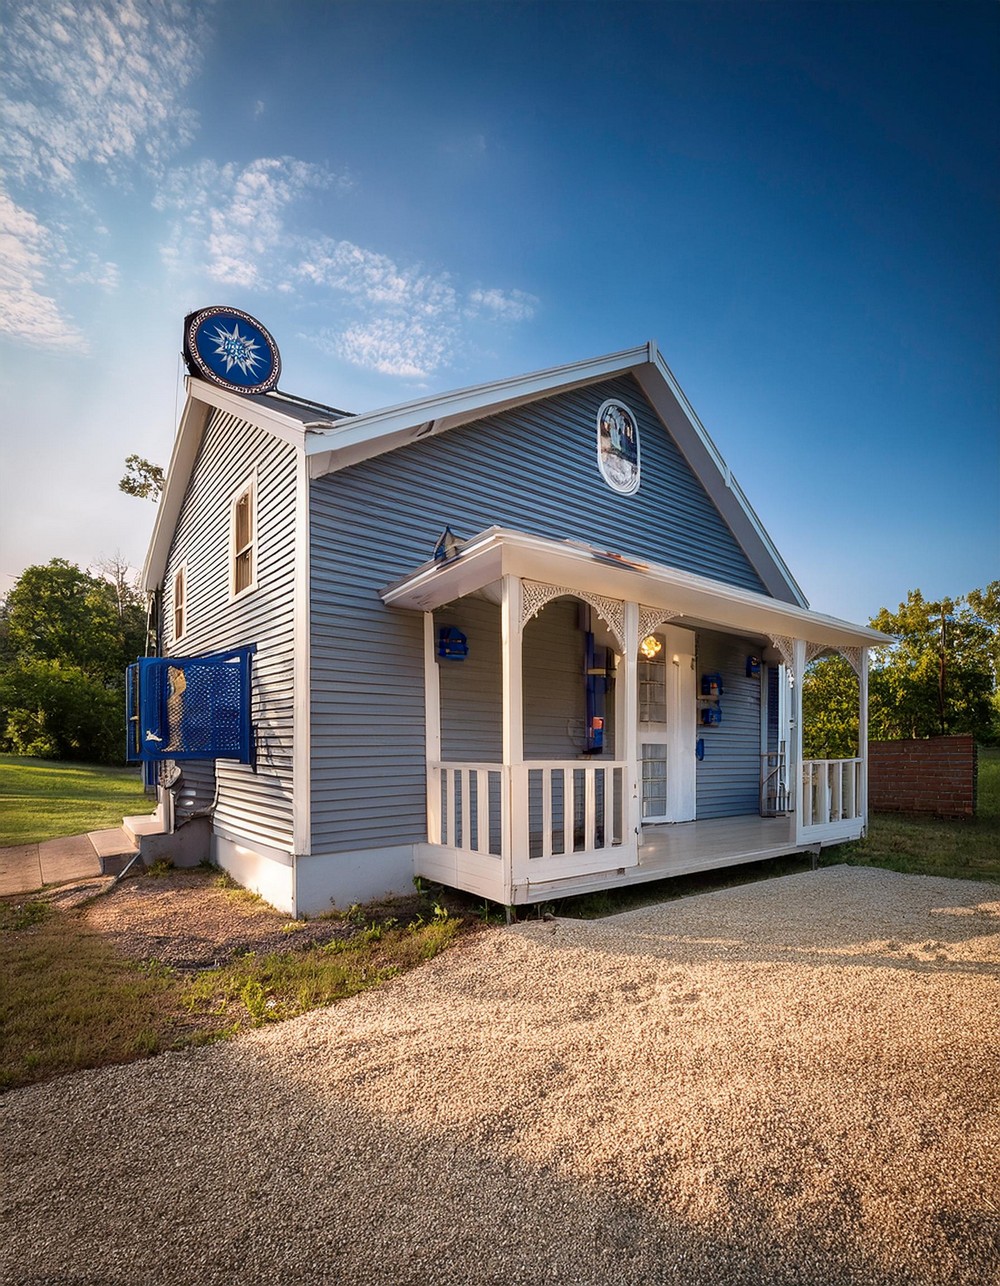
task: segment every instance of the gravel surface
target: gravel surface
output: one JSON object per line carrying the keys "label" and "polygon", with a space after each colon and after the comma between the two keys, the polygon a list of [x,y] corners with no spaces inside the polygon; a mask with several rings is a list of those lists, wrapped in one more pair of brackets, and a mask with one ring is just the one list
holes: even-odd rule
{"label": "gravel surface", "polygon": [[383,988],[225,1044],[65,1078],[0,1098],[3,1282],[135,1286],[162,1283],[420,1283],[677,1283],[686,1286],[958,1286],[1000,1282],[1000,890],[995,886],[839,867],[700,895],[600,921],[545,920],[479,934]]}
{"label": "gravel surface", "polygon": [[224,965],[247,950],[262,954],[294,950],[351,936],[355,928],[339,920],[323,919],[296,921],[239,888],[220,885],[215,877],[199,870],[172,870],[159,877],[147,876],[122,882],[105,896],[94,899],[83,911],[88,925],[106,935],[119,951],[136,959],[155,959],[180,970],[193,971]]}

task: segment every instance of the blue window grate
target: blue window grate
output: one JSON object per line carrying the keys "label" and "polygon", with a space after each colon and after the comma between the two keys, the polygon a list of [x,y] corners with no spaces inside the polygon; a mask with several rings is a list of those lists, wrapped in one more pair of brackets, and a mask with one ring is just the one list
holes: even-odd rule
{"label": "blue window grate", "polygon": [[141,658],[127,670],[127,756],[128,762],[220,758],[255,764],[255,749],[251,710],[251,666],[255,644],[228,652],[196,657]]}

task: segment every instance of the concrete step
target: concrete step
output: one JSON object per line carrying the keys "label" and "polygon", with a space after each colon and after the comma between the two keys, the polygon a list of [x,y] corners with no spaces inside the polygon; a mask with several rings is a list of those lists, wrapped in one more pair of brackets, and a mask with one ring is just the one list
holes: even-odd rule
{"label": "concrete step", "polygon": [[123,828],[126,835],[131,837],[133,850],[139,852],[146,867],[159,860],[168,860],[178,867],[192,867],[210,859],[212,830],[211,819],[207,817],[198,817],[177,826],[173,832],[166,832],[156,814],[147,816],[128,817],[124,819]]}
{"label": "concrete step", "polygon": [[97,856],[102,874],[119,875],[139,851],[138,846],[123,827],[87,833],[88,838]]}
{"label": "concrete step", "polygon": [[143,836],[164,835],[166,831],[158,814],[154,814],[130,816],[123,819],[123,830],[135,846]]}

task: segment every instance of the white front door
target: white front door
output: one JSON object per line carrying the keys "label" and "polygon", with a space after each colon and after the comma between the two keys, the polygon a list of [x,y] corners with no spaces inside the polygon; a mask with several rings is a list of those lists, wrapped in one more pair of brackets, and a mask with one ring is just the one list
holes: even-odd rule
{"label": "white front door", "polygon": [[695,661],[695,634],[689,630],[664,624],[641,645],[638,661],[638,725],[639,757],[642,773],[641,801],[643,823],[690,821],[695,818],[695,752],[697,711]]}

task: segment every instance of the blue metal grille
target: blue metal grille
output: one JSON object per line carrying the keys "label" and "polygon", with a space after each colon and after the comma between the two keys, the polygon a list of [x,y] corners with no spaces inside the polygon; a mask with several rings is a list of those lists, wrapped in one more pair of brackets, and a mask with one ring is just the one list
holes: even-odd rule
{"label": "blue metal grille", "polygon": [[253,764],[255,752],[250,706],[251,690],[251,659],[256,647],[252,645],[229,652],[197,657],[142,658],[128,668],[127,682],[128,760],[139,761],[227,758]]}

